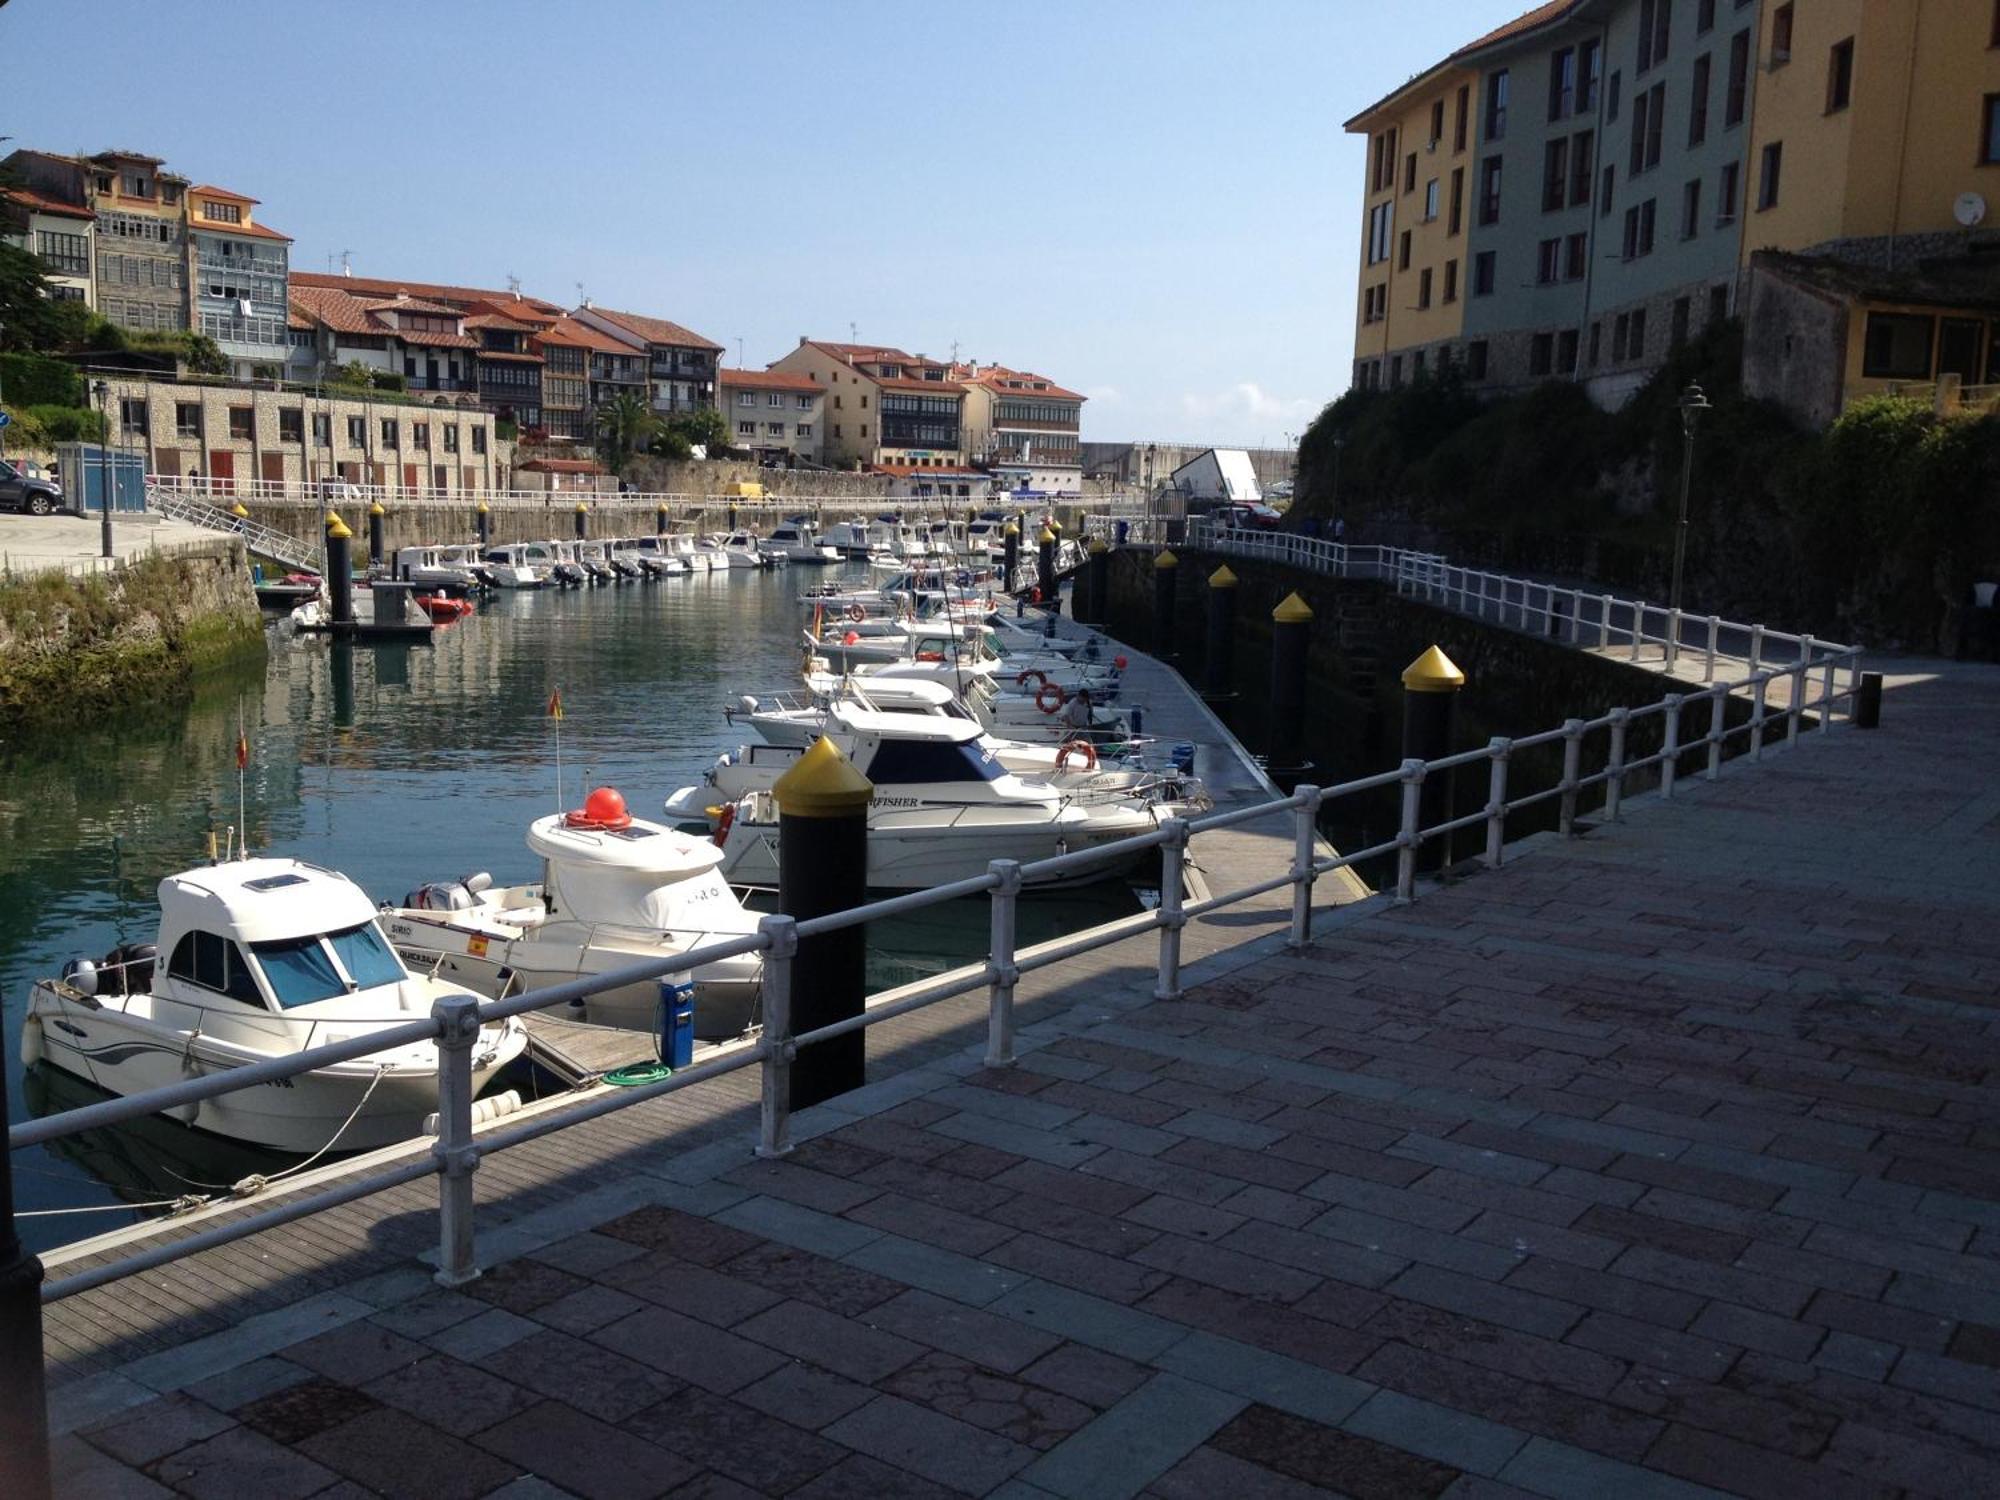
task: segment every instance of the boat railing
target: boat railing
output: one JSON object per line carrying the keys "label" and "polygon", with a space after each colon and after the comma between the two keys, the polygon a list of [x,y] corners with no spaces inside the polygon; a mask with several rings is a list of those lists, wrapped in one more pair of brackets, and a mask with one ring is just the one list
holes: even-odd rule
{"label": "boat railing", "polygon": [[[1455,832],[1483,832],[1486,865],[1507,861],[1509,820],[1528,808],[1554,804],[1557,835],[1575,836],[1587,809],[1599,821],[1617,821],[1627,796],[1649,782],[1657,799],[1670,803],[1683,776],[1720,777],[1724,767],[1803,747],[1856,714],[1860,650],[1807,644],[1790,660],[1657,699],[1434,760],[1416,760],[1331,787],[1301,786],[1286,797],[1195,817],[1170,816],[1145,833],[1032,862],[993,860],[981,875],[808,919],[766,914],[756,931],[494,1001],[448,994],[427,1015],[293,1053],[15,1124],[9,1130],[9,1149],[23,1150],[417,1043],[436,1043],[440,1056],[437,1135],[376,1154],[365,1167],[256,1211],[233,1208],[197,1229],[116,1256],[90,1255],[42,1286],[44,1299],[59,1299],[427,1177],[439,1179],[437,1280],[455,1286],[477,1276],[473,1185],[482,1159],[546,1136],[753,1067],[761,1074],[756,1154],[775,1159],[792,1149],[790,1067],[802,1051],[949,999],[984,992],[987,1066],[1004,1067],[1015,1060],[1016,990],[1024,975],[1077,956],[1151,935],[1155,942],[1153,993],[1168,1000],[1183,993],[1182,934],[1191,919],[1267,895],[1288,892],[1287,941],[1299,949],[1313,941],[1316,883],[1331,872],[1390,861],[1394,879],[1382,898],[1404,904],[1421,898],[1417,864],[1424,847]],[[753,953],[763,957],[764,1028],[658,1080],[578,1097],[526,1115],[474,1123],[473,1059],[483,1026]],[[990,947],[983,959],[868,998],[861,1013],[801,1031],[791,1006],[800,940],[967,899],[984,898],[990,906]],[[1157,849],[1162,872],[1156,907],[1033,946],[1019,943],[1018,902],[1024,885],[1111,869]],[[1268,874],[1241,887],[1189,900],[1185,878],[1191,837],[1261,823],[1276,835]],[[1319,821],[1332,805],[1386,793],[1400,799],[1394,834],[1365,848],[1331,853],[1317,839]],[[1423,789],[1435,777],[1484,769],[1489,783],[1484,806],[1426,825]],[[1551,781],[1544,768],[1558,758],[1562,771]]]}

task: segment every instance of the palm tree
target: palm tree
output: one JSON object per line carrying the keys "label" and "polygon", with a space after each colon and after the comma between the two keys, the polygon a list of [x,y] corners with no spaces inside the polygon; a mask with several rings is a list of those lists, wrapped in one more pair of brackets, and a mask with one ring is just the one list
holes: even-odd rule
{"label": "palm tree", "polygon": [[630,457],[644,448],[658,421],[643,398],[635,393],[626,393],[615,397],[597,409],[592,420],[601,459],[610,470],[620,472]]}

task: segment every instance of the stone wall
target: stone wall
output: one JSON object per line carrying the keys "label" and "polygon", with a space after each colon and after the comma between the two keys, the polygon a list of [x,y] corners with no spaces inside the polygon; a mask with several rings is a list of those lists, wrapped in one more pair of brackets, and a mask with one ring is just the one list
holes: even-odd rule
{"label": "stone wall", "polygon": [[1758,268],[1754,263],[1748,277],[1744,324],[1742,380],[1745,396],[1776,402],[1803,423],[1818,430],[1827,427],[1840,413],[1847,357],[1849,314],[1844,302]]}
{"label": "stone wall", "polygon": [[210,548],[137,558],[113,571],[81,578],[50,571],[0,585],[0,734],[26,726],[66,724],[83,731],[90,715],[116,714],[134,704],[184,696],[204,670],[264,651],[264,633],[241,542],[218,539]]}

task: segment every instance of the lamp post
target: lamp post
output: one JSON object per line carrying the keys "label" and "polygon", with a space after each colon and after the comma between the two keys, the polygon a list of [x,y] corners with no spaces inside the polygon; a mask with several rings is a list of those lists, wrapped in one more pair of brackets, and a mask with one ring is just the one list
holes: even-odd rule
{"label": "lamp post", "polygon": [[1698,383],[1690,382],[1677,402],[1684,436],[1683,459],[1669,601],[1669,638],[1666,650],[1667,664],[1670,670],[1677,661],[1680,613],[1682,602],[1685,554],[1689,525],[1690,494],[1696,435],[1701,415],[1713,408]]}
{"label": "lamp post", "polygon": [[109,445],[110,427],[108,415],[108,403],[110,388],[107,381],[100,378],[92,386],[103,420],[103,429],[100,435],[99,462],[101,481],[101,554],[107,561],[115,556],[112,519],[112,490],[113,476],[109,463]]}

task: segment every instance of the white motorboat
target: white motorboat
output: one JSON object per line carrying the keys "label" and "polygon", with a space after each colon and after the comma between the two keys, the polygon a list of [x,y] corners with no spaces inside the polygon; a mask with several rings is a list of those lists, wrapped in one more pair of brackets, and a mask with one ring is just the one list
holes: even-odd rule
{"label": "white motorboat", "polygon": [[[38,981],[31,992],[23,1047],[54,1066],[119,1095],[130,1095],[384,1030],[428,1015],[436,999],[465,989],[409,973],[377,925],[375,909],[361,890],[340,874],[290,858],[249,858],[198,867],[161,881],[158,944],[121,946],[101,964],[74,960],[59,979]],[[438,1103],[437,1048],[423,1041],[204,1100],[175,1113],[183,1122],[228,1137],[290,1152],[370,1149],[416,1136]],[[527,1044],[518,1019],[484,1026],[474,1046],[473,1083],[482,1090]]]}
{"label": "white motorboat", "polygon": [[640,571],[634,563],[622,567],[613,554],[612,544],[599,540],[584,540],[574,543],[576,561],[584,568],[593,583],[617,582],[640,576]]}
{"label": "white motorboat", "polygon": [[431,592],[467,593],[483,587],[476,547],[465,545],[406,547],[395,552],[394,576],[413,584],[420,590]]}
{"label": "white motorboat", "polygon": [[843,557],[868,558],[892,555],[892,549],[876,524],[863,517],[856,517],[829,525],[822,541],[838,550]]}
{"label": "white motorboat", "polygon": [[690,572],[727,571],[729,564],[718,546],[691,533],[672,533],[662,539],[673,556],[678,557]]}
{"label": "white motorboat", "polygon": [[558,559],[544,543],[513,543],[488,547],[483,558],[490,579],[496,587],[515,589],[535,589],[547,586]]}
{"label": "white motorboat", "polygon": [[673,539],[666,536],[655,535],[636,537],[614,544],[613,561],[622,557],[636,564],[649,577],[683,576],[690,571],[689,564],[670,545]]}
{"label": "white motorboat", "polygon": [[775,559],[762,552],[758,544],[760,539],[753,533],[744,530],[730,533],[715,533],[708,539],[730,569],[765,568],[773,566]]}
{"label": "white motorboat", "polygon": [[774,527],[770,535],[760,541],[760,551],[784,561],[814,564],[839,563],[843,555],[835,546],[822,542],[810,524],[801,518],[794,518]]}
{"label": "white motorboat", "polygon": [[[980,875],[996,857],[1033,862],[1147,833],[1179,805],[1120,793],[1075,793],[1010,773],[979,747],[980,727],[965,721],[937,719],[918,727],[897,725],[893,734],[871,727],[855,732],[853,762],[875,785],[868,815],[867,887],[876,890],[920,889]],[[722,874],[734,884],[773,888],[778,882],[778,813],[773,793],[761,789],[726,807],[716,835],[723,848]],[[1039,885],[1088,884],[1127,873],[1144,855],[1142,851],[1091,869],[1043,878]],[[669,804],[685,805],[685,788]]]}
{"label": "white motorboat", "polygon": [[[599,787],[580,810],[537,818],[528,829],[527,846],[544,861],[539,883],[495,888],[487,876],[426,884],[382,918],[403,957],[417,967],[490,995],[535,988],[687,952],[703,944],[757,930],[758,916],[745,909],[717,870],[724,856],[713,842],[630,816],[616,790]],[[690,976],[695,989],[695,1034],[705,1039],[727,1039],[750,1026],[761,987],[761,959],[754,953],[699,967]],[[606,991],[585,1001],[585,1018],[594,1023],[655,1032],[660,1024],[658,981]]]}
{"label": "white motorboat", "polygon": [[[1012,690],[1017,686],[1009,681],[1004,692],[993,676],[947,663],[903,662],[858,667],[851,674],[873,694],[900,682],[942,685],[959,698],[989,732],[998,737],[1042,745],[1060,745],[1075,733],[1064,713],[1072,689],[1059,681],[1039,683],[1031,676],[1026,691]],[[1092,733],[1103,739],[1127,740],[1134,734],[1129,718],[1114,706],[1108,689],[1093,687]],[[823,667],[808,675],[809,682],[821,675]]]}

